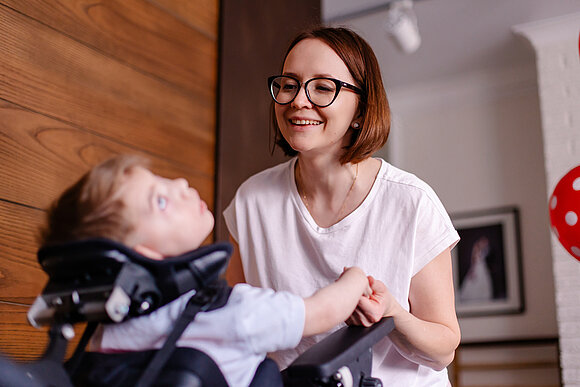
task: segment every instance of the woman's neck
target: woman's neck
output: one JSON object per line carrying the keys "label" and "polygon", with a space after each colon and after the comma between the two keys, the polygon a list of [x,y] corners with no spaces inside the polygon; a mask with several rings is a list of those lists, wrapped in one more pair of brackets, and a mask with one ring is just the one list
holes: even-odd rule
{"label": "woman's neck", "polygon": [[299,184],[302,191],[308,195],[323,195],[330,199],[345,185],[349,185],[353,179],[355,171],[355,165],[350,163],[342,164],[336,159],[332,159],[320,157],[316,158],[308,158],[299,156],[296,165],[296,180]]}
{"label": "woman's neck", "polygon": [[311,215],[318,225],[322,227],[329,227],[344,218],[357,208],[365,199],[372,187],[381,165],[379,160],[369,158],[357,164],[348,163],[341,165],[338,160],[313,159],[304,157],[299,155],[295,168],[295,180],[299,195]]}
{"label": "woman's neck", "polygon": [[328,227],[336,223],[352,211],[347,211],[347,205],[351,202],[350,197],[356,185],[358,176],[358,164],[353,164],[349,163],[342,165],[337,162],[308,162],[303,159],[299,158],[296,166],[295,177],[298,191],[304,204],[318,225],[324,227]]}

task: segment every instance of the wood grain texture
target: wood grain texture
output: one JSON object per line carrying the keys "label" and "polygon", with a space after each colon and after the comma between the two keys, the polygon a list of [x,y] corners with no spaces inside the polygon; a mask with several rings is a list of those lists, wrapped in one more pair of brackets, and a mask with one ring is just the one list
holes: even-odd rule
{"label": "wood grain texture", "polygon": [[172,0],[149,0],[154,4],[168,12],[200,32],[209,37],[217,40],[218,34],[219,2],[214,0],[200,0],[194,1]]}
{"label": "wood grain texture", "polygon": [[193,95],[200,95],[210,100],[215,98],[215,93],[217,74],[217,4],[216,0],[190,1],[161,0],[153,1],[134,0],[114,1],[74,0],[53,0],[49,2],[42,0],[0,0],[5,5],[36,20],[101,52],[144,72],[172,83],[174,87],[179,88]]}
{"label": "wood grain texture", "polygon": [[166,82],[144,74],[125,64],[118,61],[9,8],[0,6],[0,84],[0,98],[42,114],[82,128],[88,131],[131,146],[172,161],[212,177],[214,172],[215,122],[215,100],[202,96],[185,94]]}
{"label": "wood grain texture", "polygon": [[[38,329],[29,325],[27,319],[28,306],[16,305],[0,301],[0,334],[0,350],[3,354],[9,356],[14,362],[28,362],[38,359],[44,352],[48,342],[47,328]],[[71,356],[79,340],[85,327],[85,324],[79,324],[74,327],[75,332],[75,336],[68,344],[66,358]]]}
{"label": "wood grain texture", "polygon": [[[2,235],[0,242],[0,301],[4,301],[25,304],[31,304],[34,299],[42,290],[46,282],[47,277],[38,264],[36,258],[38,229],[44,220],[44,212],[39,210],[1,201],[0,202],[0,235]],[[0,320],[7,316],[1,316]]]}
{"label": "wood grain texture", "polygon": [[11,201],[46,210],[63,190],[72,184],[91,167],[99,162],[116,154],[128,153],[139,154],[150,159],[154,172],[169,178],[184,177],[199,191],[201,196],[212,209],[214,198],[214,184],[212,176],[153,155],[136,148],[103,137],[9,103],[0,101],[0,150],[0,175],[7,184],[0,184],[0,199]]}

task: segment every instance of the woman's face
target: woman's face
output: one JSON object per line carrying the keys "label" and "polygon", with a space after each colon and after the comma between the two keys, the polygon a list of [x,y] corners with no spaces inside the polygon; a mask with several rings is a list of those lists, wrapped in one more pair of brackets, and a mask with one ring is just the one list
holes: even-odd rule
{"label": "woman's face", "polygon": [[[358,95],[350,90],[342,88],[334,102],[329,106],[322,108],[313,105],[307,98],[303,86],[292,103],[285,105],[275,104],[275,112],[277,121],[282,134],[293,149],[303,154],[332,153],[338,155],[342,153],[342,148],[349,142],[350,127],[354,120],[358,104]],[[283,74],[295,77],[303,83],[315,77],[328,77],[337,79],[357,86],[351,76],[347,67],[337,54],[323,41],[316,39],[305,39],[298,43],[289,53],[284,63]]]}

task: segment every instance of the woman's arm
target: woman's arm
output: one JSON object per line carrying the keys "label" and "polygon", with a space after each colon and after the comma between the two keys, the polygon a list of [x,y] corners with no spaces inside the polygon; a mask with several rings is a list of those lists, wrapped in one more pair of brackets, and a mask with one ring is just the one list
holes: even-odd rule
{"label": "woman's arm", "polygon": [[305,323],[303,336],[309,336],[325,332],[347,319],[354,311],[361,297],[368,297],[371,291],[368,279],[365,273],[360,269],[356,267],[352,267],[346,269],[335,282],[319,290],[311,296],[304,299],[305,307]]}
{"label": "woman's arm", "polygon": [[437,370],[441,370],[450,364],[454,357],[455,350],[460,343],[460,330],[455,311],[450,249],[447,249],[428,264],[411,279],[409,299],[410,313],[403,309],[390,293],[382,282],[371,279],[372,296],[368,299],[361,298],[357,311],[348,322],[369,326],[376,322],[384,316],[392,316],[395,324],[395,329],[388,335],[403,356],[416,363],[428,366]]}
{"label": "woman's arm", "polygon": [[239,245],[230,234],[230,243],[233,245],[234,249],[230,258],[230,261],[226,270],[225,277],[229,285],[233,286],[238,283],[245,283],[246,281],[243,270],[243,268],[239,251]]}

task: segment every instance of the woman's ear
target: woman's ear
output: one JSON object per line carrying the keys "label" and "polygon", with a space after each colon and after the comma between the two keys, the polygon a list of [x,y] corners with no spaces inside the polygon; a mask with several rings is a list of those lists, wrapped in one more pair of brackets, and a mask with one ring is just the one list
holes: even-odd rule
{"label": "woman's ear", "polygon": [[353,118],[352,122],[351,123],[351,127],[354,129],[362,129],[363,115],[359,106],[357,109],[357,112]]}
{"label": "woman's ear", "polygon": [[164,258],[162,254],[152,249],[141,244],[138,244],[133,247],[133,249],[142,255],[148,258],[156,260],[161,260]]}

